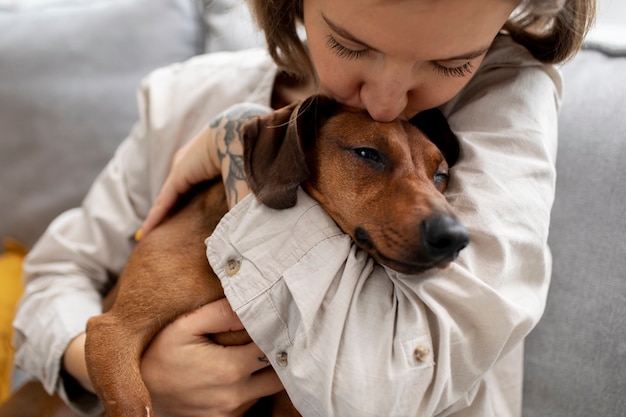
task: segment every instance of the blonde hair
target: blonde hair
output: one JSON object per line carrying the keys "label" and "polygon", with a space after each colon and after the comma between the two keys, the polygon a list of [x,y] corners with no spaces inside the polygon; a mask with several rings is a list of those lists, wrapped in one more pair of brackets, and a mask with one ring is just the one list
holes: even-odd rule
{"label": "blonde hair", "polygon": [[[572,57],[581,47],[584,37],[595,20],[596,0],[522,0],[521,4],[512,15],[503,28],[509,33],[514,40],[528,49],[534,57],[545,63],[561,63]],[[251,11],[259,26],[265,34],[268,49],[271,56],[281,68],[295,75],[304,77],[314,73],[307,49],[298,35],[298,28],[303,20],[303,0],[249,0]]]}

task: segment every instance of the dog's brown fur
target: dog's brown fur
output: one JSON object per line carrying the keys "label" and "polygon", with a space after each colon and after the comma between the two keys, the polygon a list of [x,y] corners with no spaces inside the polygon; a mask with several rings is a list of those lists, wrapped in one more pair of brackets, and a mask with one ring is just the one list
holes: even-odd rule
{"label": "dog's brown fur", "polygon": [[[342,229],[379,262],[401,272],[416,273],[434,267],[447,265],[467,243],[467,233],[455,219],[443,193],[447,185],[447,172],[458,156],[458,144],[442,115],[435,111],[419,115],[411,122],[379,123],[372,121],[364,111],[345,107],[322,97],[315,97],[295,106],[290,106],[247,124],[244,136],[244,157],[248,183],[259,200],[270,207],[282,209],[293,206],[296,201],[296,190],[300,185],[321,204]],[[139,365],[142,353],[159,330],[179,316],[224,296],[221,285],[206,260],[204,240],[209,236],[227,209],[224,189],[219,181],[196,188],[185,204],[138,244],[119,280],[116,299],[109,312],[88,321],[86,352],[90,377],[107,410],[106,417],[138,417],[153,416],[151,399],[141,377]],[[264,412],[276,416],[298,415],[284,392],[275,397],[273,410]],[[217,343],[228,345],[250,342],[245,331],[211,336]]]}

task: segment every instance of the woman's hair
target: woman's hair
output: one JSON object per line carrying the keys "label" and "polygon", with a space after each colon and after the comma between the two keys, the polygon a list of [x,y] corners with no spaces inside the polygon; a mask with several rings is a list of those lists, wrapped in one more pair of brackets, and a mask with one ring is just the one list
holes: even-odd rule
{"label": "woman's hair", "polygon": [[[561,63],[572,57],[580,48],[584,37],[595,20],[596,0],[522,0],[520,5],[508,20],[503,29],[507,31],[515,41],[524,46],[539,60],[545,63]],[[306,48],[298,33],[298,28],[303,20],[303,0],[249,0],[252,13],[258,24],[265,34],[268,49],[271,56],[280,67],[296,76],[305,76],[313,73],[313,67]]]}
{"label": "woman's hair", "polygon": [[535,58],[545,63],[561,63],[572,57],[580,48],[585,36],[595,20],[596,0],[523,0],[504,27],[515,41],[527,48]]}

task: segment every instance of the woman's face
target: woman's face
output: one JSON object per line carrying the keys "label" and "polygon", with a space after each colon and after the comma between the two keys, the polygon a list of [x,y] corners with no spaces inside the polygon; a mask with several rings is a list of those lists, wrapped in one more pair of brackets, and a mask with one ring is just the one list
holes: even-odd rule
{"label": "woman's face", "polygon": [[519,2],[518,0],[304,0],[304,21],[310,54],[319,79],[321,92],[343,103],[366,109],[376,121],[390,121],[397,118],[407,119],[421,111],[441,105],[458,93],[468,82],[482,61],[493,40]]}

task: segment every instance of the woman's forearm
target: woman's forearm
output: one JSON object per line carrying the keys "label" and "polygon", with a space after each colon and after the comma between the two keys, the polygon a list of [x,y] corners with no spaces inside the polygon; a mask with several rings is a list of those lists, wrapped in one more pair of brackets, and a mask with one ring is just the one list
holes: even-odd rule
{"label": "woman's forearm", "polygon": [[143,234],[151,232],[166,216],[178,201],[179,197],[188,191],[194,185],[214,178],[221,175],[225,186],[229,208],[233,207],[250,192],[246,182],[243,164],[243,125],[256,116],[272,111],[269,107],[251,103],[241,103],[232,106],[212,118],[207,126],[176,152],[171,168],[151,209],[137,234],[135,238],[140,239]]}
{"label": "woman's forearm", "polygon": [[229,208],[233,207],[246,196],[250,193],[244,169],[243,150],[243,128],[245,124],[255,117],[269,112],[273,110],[267,107],[249,103],[243,103],[231,107],[219,115],[210,123],[209,128],[212,132],[211,136],[207,136],[210,157],[213,163],[221,168],[221,173],[226,191]]}
{"label": "woman's forearm", "polygon": [[86,333],[82,333],[71,341],[67,348],[63,357],[63,366],[66,372],[71,376],[85,389],[95,394],[95,392],[90,380],[87,369],[85,358],[85,343]]}

